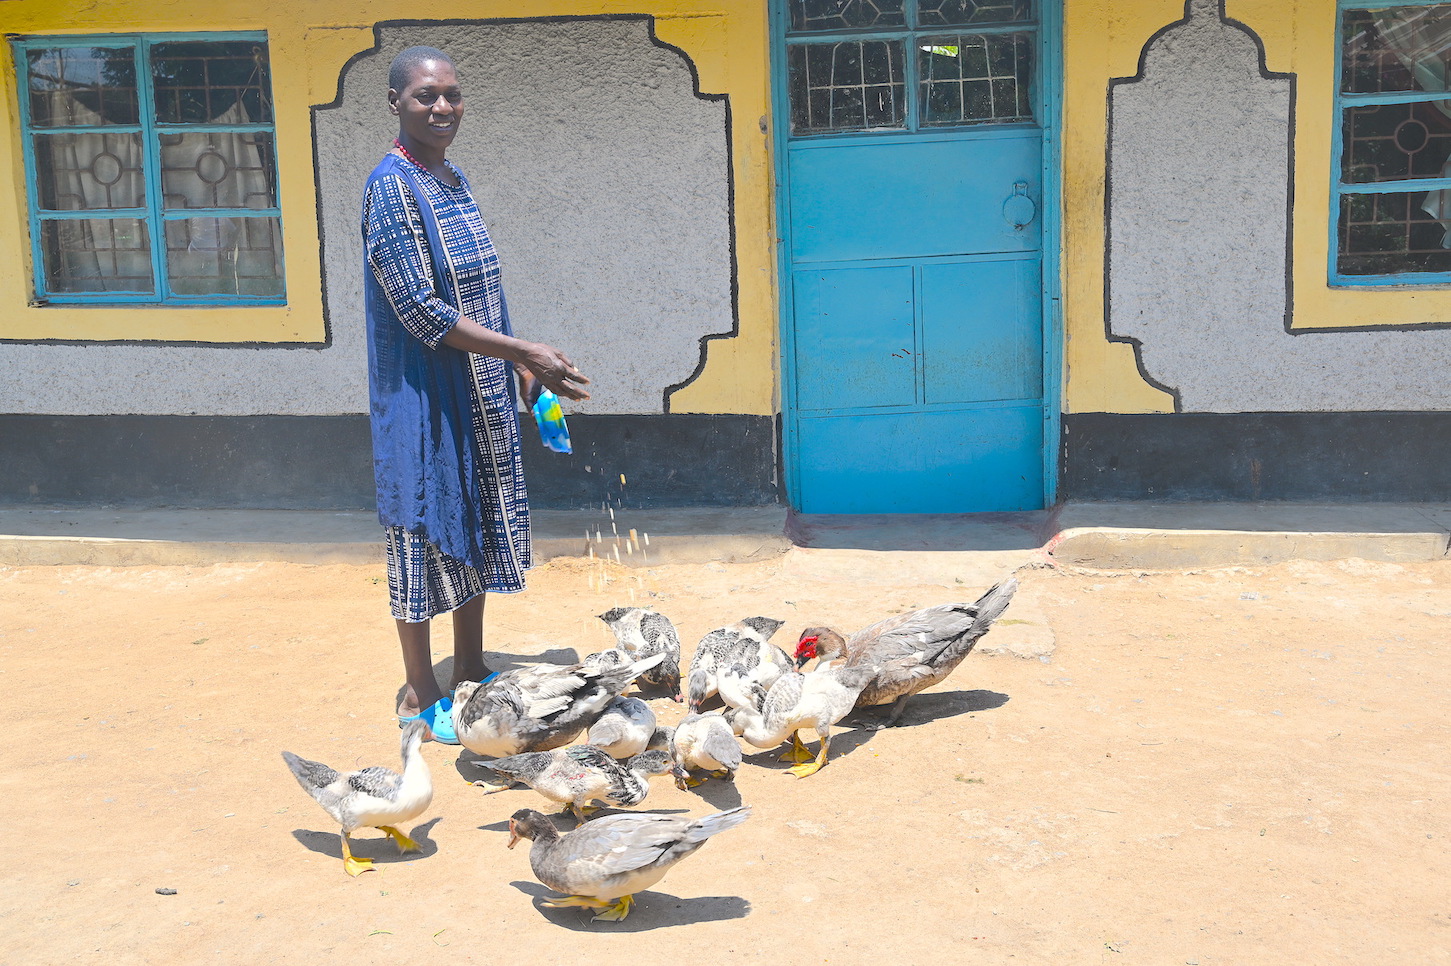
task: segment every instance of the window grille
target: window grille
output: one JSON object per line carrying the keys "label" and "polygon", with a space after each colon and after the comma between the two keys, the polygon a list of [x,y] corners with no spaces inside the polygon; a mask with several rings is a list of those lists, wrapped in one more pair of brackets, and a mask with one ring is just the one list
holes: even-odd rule
{"label": "window grille", "polygon": [[789,0],[787,7],[787,81],[790,105],[790,129],[793,137],[841,133],[910,131],[969,125],[1034,123],[1037,29],[1033,0]]}
{"label": "window grille", "polygon": [[233,33],[196,35],[118,35],[15,40],[37,298],[42,302],[108,304],[141,303],[281,303],[285,297],[274,119],[266,35]]}
{"label": "window grille", "polygon": [[1331,283],[1351,285],[1437,283],[1451,282],[1451,3],[1410,0],[1391,6],[1341,0],[1339,15],[1340,60],[1337,83],[1336,156],[1332,171],[1333,238],[1330,269]]}

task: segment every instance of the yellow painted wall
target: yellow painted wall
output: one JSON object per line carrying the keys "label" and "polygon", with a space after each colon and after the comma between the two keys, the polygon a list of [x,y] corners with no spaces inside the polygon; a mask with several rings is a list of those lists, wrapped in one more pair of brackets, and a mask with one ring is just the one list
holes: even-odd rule
{"label": "yellow painted wall", "polygon": [[[429,12],[386,8],[361,0],[213,0],[203,5],[177,0],[101,0],[89,6],[82,25],[71,8],[54,0],[10,0],[0,5],[0,30],[8,34],[45,35],[221,30],[266,30],[268,35],[273,78],[288,305],[236,308],[30,306],[30,250],[15,70],[8,45],[0,54],[0,161],[9,171],[10,185],[0,191],[0,259],[13,269],[0,274],[0,339],[135,340],[263,343],[320,341],[324,338],[310,108],[334,99],[340,72],[349,57],[373,46],[372,22],[381,17],[427,17]],[[451,20],[646,13],[655,16],[657,36],[685,51],[698,69],[702,92],[731,95],[740,331],[737,338],[710,341],[706,368],[694,383],[672,397],[673,412],[770,414],[775,412],[776,347],[770,157],[759,119],[768,113],[768,44],[765,0],[460,0],[438,14]]]}
{"label": "yellow painted wall", "polygon": [[[1135,75],[1144,43],[1161,28],[1184,17],[1184,0],[1115,0],[1111,3],[1065,3],[1064,206],[1064,320],[1067,368],[1065,411],[1134,413],[1172,411],[1170,396],[1149,386],[1137,373],[1131,346],[1107,341],[1104,314],[1104,196],[1107,92],[1110,79]],[[1336,59],[1335,4],[1332,0],[1226,0],[1226,15],[1255,31],[1264,43],[1268,70],[1297,74],[1293,233],[1294,329],[1352,326],[1402,326],[1445,321],[1446,289],[1333,289],[1327,281]]]}

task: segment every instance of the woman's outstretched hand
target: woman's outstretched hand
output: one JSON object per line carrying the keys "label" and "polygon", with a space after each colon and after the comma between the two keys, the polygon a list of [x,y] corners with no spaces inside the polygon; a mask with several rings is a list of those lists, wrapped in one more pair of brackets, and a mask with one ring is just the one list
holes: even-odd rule
{"label": "woman's outstretched hand", "polygon": [[577,401],[591,398],[589,393],[581,387],[591,382],[559,349],[542,343],[531,343],[525,351],[521,361],[541,384],[561,397]]}

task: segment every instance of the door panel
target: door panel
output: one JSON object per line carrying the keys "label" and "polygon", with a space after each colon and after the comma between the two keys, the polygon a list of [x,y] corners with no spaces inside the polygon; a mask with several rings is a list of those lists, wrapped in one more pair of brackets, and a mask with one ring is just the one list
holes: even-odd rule
{"label": "door panel", "polygon": [[899,258],[978,252],[1034,251],[1039,246],[1038,231],[1017,231],[1000,215],[1004,201],[1013,195],[1015,181],[1027,182],[1030,197],[1036,204],[1040,179],[1041,136],[1035,129],[1013,137],[968,135],[949,140],[910,141],[809,143],[790,146],[788,157],[792,213],[792,256],[796,261],[876,258],[888,253]]}
{"label": "door panel", "polygon": [[796,334],[797,406],[804,411],[851,407],[903,406],[913,404],[916,398],[913,273],[910,267],[879,267],[796,272],[793,285],[797,317],[802,320]]}
{"label": "door panel", "polygon": [[975,411],[912,412],[812,419],[809,432],[801,434],[799,460],[803,499],[798,509],[807,513],[953,513],[986,506],[999,510],[1036,509],[1042,504],[1042,415],[1037,404]]}
{"label": "door panel", "polygon": [[1007,261],[982,261],[922,267],[922,319],[925,402],[929,404],[1030,400],[1041,398],[1043,346],[1039,321],[1040,261],[1036,258]]}

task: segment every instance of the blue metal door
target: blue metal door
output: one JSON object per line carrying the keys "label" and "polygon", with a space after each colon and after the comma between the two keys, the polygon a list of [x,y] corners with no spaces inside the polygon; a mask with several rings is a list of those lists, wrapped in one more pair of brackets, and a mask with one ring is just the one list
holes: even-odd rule
{"label": "blue metal door", "polygon": [[788,485],[793,505],[805,513],[966,512],[1040,508],[1051,486],[1044,451],[1053,424],[1046,402],[1042,195],[1050,31],[1041,22],[1038,0],[788,0],[775,6],[779,116],[790,118],[778,140],[782,235],[784,404]]}

